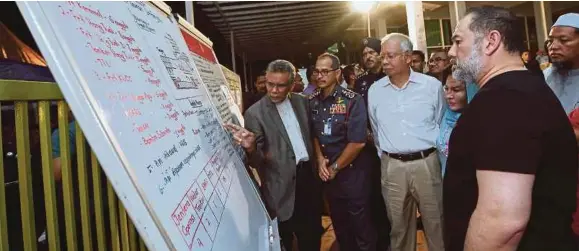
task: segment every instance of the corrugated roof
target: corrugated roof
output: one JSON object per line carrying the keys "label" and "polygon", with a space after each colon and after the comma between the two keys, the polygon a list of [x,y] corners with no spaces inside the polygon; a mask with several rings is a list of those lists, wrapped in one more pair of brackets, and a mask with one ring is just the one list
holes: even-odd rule
{"label": "corrugated roof", "polygon": [[339,1],[326,2],[308,1],[289,1],[270,2],[238,1],[228,2],[202,1],[196,3],[207,15],[223,36],[229,40],[231,30],[234,34],[236,50],[245,52],[252,59],[269,59],[322,50],[331,44],[353,21],[349,2]]}

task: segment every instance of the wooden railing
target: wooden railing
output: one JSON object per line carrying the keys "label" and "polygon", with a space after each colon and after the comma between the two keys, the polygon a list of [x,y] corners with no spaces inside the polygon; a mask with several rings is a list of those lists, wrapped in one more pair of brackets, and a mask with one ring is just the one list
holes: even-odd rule
{"label": "wooden railing", "polygon": [[[0,152],[3,156],[0,160],[0,180],[5,183],[0,188],[0,251],[17,250],[35,251],[41,250],[44,245],[39,242],[39,237],[44,232],[48,249],[52,251],[69,250],[90,250],[146,250],[144,243],[139,237],[122,204],[118,199],[110,183],[106,180],[106,186],[101,185],[106,179],[93,152],[89,149],[82,132],[77,123],[69,123],[69,109],[56,83],[4,80],[0,80],[0,102],[4,110],[0,115],[0,143]],[[53,127],[56,123],[60,147],[61,177],[59,181],[55,178],[52,141]],[[69,126],[75,126],[75,164],[70,147]],[[51,110],[57,110],[56,122],[51,115]],[[15,140],[15,149],[6,149],[2,146],[12,146]],[[37,150],[31,155],[31,147]],[[44,208],[44,213],[39,212],[39,208]],[[36,140],[31,141],[31,133]],[[6,116],[13,112],[14,116]],[[44,229],[36,228],[43,225]],[[20,210],[13,210],[19,206]]]}

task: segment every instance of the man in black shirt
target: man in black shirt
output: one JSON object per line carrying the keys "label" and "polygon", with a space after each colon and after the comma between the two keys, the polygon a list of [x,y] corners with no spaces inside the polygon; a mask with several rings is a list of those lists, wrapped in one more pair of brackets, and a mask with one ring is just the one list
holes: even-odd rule
{"label": "man in black shirt", "polygon": [[254,85],[255,87],[255,91],[251,92],[244,92],[243,95],[243,110],[244,112],[255,103],[261,99],[266,93],[266,84],[265,71],[262,71],[257,77]]}
{"label": "man in black shirt", "polygon": [[575,195],[578,173],[577,147],[572,129],[560,104],[543,79],[525,69],[520,58],[523,42],[517,31],[522,29],[516,16],[507,10],[496,7],[482,7],[469,10],[457,27],[452,37],[453,43],[449,55],[456,58],[456,69],[453,73],[454,77],[463,81],[477,83],[480,90],[459,119],[450,139],[449,154],[443,188],[445,245],[447,251],[470,250],[484,251],[509,250],[535,250],[558,251],[577,250],[572,236],[571,225],[571,216],[575,208]]}

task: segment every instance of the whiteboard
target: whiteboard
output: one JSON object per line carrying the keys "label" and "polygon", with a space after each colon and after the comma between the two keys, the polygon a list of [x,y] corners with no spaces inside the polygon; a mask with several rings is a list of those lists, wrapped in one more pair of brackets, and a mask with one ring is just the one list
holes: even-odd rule
{"label": "whiteboard", "polygon": [[190,55],[174,18],[164,14],[151,5],[137,2],[17,2],[19,7],[56,80],[112,185],[147,246],[151,250],[232,250],[277,250],[277,242],[272,239],[277,233],[263,206],[227,133],[220,124],[221,118],[213,104],[198,69]]}

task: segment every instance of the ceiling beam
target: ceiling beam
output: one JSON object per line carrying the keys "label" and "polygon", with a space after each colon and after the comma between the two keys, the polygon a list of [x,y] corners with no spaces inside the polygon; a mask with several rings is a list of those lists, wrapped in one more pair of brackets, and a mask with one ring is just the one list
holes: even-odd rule
{"label": "ceiling beam", "polygon": [[[265,26],[257,28],[249,29],[236,29],[237,33],[242,34],[261,33],[259,32],[274,30],[282,30],[288,28],[296,28],[298,27],[304,29],[320,26],[325,26],[331,24],[331,20],[327,20],[309,24],[300,23],[282,24],[275,26]],[[228,30],[224,29],[219,30],[222,32],[226,32]]]}
{"label": "ceiling beam", "polygon": [[303,31],[304,33],[313,30],[315,30],[329,26],[329,23],[325,23],[321,24],[315,24],[303,27],[298,26],[294,26],[286,27],[282,29],[265,29],[256,31],[238,32],[237,31],[237,36],[240,37],[244,37],[258,35],[273,34],[282,33],[290,31]]}
{"label": "ceiling beam", "polygon": [[217,1],[213,1],[214,5],[223,19],[223,23],[224,21],[226,25],[229,29],[229,31],[233,31],[232,30],[230,23],[227,19],[227,18],[224,14],[220,7],[218,2]]}
{"label": "ceiling beam", "polygon": [[290,38],[304,40],[312,34],[305,34],[302,32],[294,31],[292,32],[287,33],[287,35],[281,34],[266,35],[260,36],[250,37],[239,39],[240,44],[241,43],[252,43],[264,41],[264,42],[277,40],[287,40]]}
{"label": "ceiling beam", "polygon": [[287,47],[292,49],[296,47],[304,46],[308,46],[301,43],[302,39],[295,39],[291,40],[285,39],[278,38],[269,40],[264,40],[246,41],[239,44],[242,45],[256,49],[265,49],[273,45],[274,44],[283,44]]}
{"label": "ceiling beam", "polygon": [[271,40],[272,41],[276,40],[287,41],[290,39],[300,39],[299,43],[301,44],[303,42],[307,39],[311,37],[311,33],[312,34],[318,33],[315,30],[314,31],[305,33],[303,32],[295,31],[289,32],[286,34],[279,34],[263,35],[251,37],[241,38],[240,37],[239,42],[245,44],[249,44],[247,43],[253,44],[257,42],[266,42]]}
{"label": "ceiling beam", "polygon": [[[297,10],[302,9],[321,8],[327,6],[334,6],[336,2],[304,2],[297,6],[293,6],[275,7],[272,9],[258,9],[250,10],[234,11],[230,11],[227,13],[229,17],[240,16],[255,14],[267,13],[285,11]],[[207,16],[212,18],[220,16],[216,13],[207,14]]]}
{"label": "ceiling beam", "polygon": [[215,4],[211,1],[197,1],[198,4],[205,5],[212,5]]}
{"label": "ceiling beam", "polygon": [[[281,29],[285,27],[303,26],[307,26],[310,24],[334,22],[342,17],[338,16],[333,17],[327,17],[311,20],[306,19],[298,20],[292,20],[281,23],[277,26],[274,24],[269,23],[265,23],[235,27],[235,31],[251,31],[259,29],[263,30],[264,29],[268,30],[271,29],[277,29],[277,28]],[[220,31],[228,31],[226,27],[221,27],[223,28],[219,28]]]}
{"label": "ceiling beam", "polygon": [[250,36],[242,37],[238,39],[239,38],[235,38],[241,43],[244,43],[264,40],[265,41],[269,40],[282,39],[295,38],[304,39],[311,36],[312,33],[317,33],[316,29],[311,31],[306,32],[300,31],[290,31],[284,34],[280,33],[274,34],[265,34]]}
{"label": "ceiling beam", "polygon": [[[307,23],[313,21],[324,20],[335,19],[346,14],[346,12],[341,12],[341,13],[329,15],[304,15],[285,17],[281,18],[259,19],[245,21],[235,22],[230,24],[234,29],[241,28],[246,28],[247,26],[254,25],[254,26],[275,24],[275,22],[280,22],[287,23],[291,22],[296,23]],[[227,25],[219,23],[215,23],[216,27],[223,27]]]}
{"label": "ceiling beam", "polygon": [[[241,3],[241,0],[240,3],[236,4],[237,5],[224,6],[221,8],[223,11],[240,10],[254,8],[261,8],[274,6],[279,5],[291,5],[300,4],[300,2],[275,2],[277,1],[271,2],[260,2],[262,3],[245,2]],[[218,10],[215,8],[201,8],[205,11],[208,11],[213,12]]]}
{"label": "ceiling beam", "polygon": [[[263,19],[268,18],[273,18],[294,17],[301,14],[306,15],[315,15],[317,11],[315,10],[310,9],[306,10],[302,10],[292,11],[280,12],[273,10],[270,11],[266,14],[255,14],[243,16],[233,17],[230,16],[229,13],[226,13],[228,17],[228,21],[233,22],[249,20]],[[323,15],[329,15],[339,13],[343,13],[348,11],[348,9],[340,6],[336,6],[329,8],[325,9]],[[222,19],[212,19],[212,21],[217,22],[222,22]]]}
{"label": "ceiling beam", "polygon": [[245,38],[262,37],[266,36],[265,37],[273,35],[280,35],[294,33],[298,33],[307,34],[312,32],[316,32],[323,31],[325,27],[326,26],[315,26],[317,27],[301,28],[292,28],[281,30],[276,30],[264,31],[260,33],[240,33],[238,38],[247,39]]}

